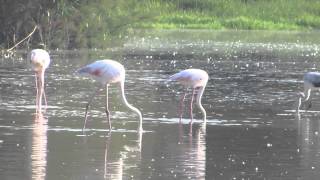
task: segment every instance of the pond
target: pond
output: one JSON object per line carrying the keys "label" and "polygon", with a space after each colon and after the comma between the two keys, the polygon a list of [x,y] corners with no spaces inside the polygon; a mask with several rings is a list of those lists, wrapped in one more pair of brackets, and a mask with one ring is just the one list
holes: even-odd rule
{"label": "pond", "polygon": [[[34,74],[28,66],[26,51],[19,51],[14,58],[0,58],[0,179],[168,179],[317,179],[320,175],[320,106],[318,92],[312,95],[313,105],[308,111],[297,114],[295,110],[297,105],[298,93],[303,90],[303,74],[308,71],[317,71],[320,67],[319,58],[320,43],[319,32],[225,31],[153,31],[128,38],[124,47],[105,50],[76,50],[72,51],[50,50],[52,62],[45,75],[47,100],[48,105],[43,117],[35,117],[35,85]],[[129,102],[142,111],[144,133],[138,133],[138,116],[123,105],[117,86],[110,85],[109,103],[113,130],[110,135],[105,114],[105,92],[102,88],[89,111],[89,117],[86,130],[82,132],[85,106],[98,84],[89,78],[79,76],[75,73],[77,69],[96,60],[107,58],[115,59],[126,67],[125,93]],[[176,83],[167,81],[168,76],[187,68],[200,68],[208,72],[210,78],[203,96],[202,103],[207,112],[207,124],[203,125],[201,111],[195,106],[194,111],[194,123],[190,127],[189,122],[188,103],[185,107],[182,122],[179,123],[178,109],[180,96],[184,89]],[[191,90],[187,95],[186,104],[190,101]]]}

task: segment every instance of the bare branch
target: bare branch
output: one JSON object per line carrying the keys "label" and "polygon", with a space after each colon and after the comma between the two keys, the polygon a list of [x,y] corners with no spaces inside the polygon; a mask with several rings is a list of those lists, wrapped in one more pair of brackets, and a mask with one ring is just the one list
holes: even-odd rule
{"label": "bare branch", "polygon": [[30,35],[28,35],[20,41],[10,48],[5,51],[9,52],[10,51],[20,44],[27,39],[32,36],[38,27],[36,24],[35,26],[31,33],[28,34]]}

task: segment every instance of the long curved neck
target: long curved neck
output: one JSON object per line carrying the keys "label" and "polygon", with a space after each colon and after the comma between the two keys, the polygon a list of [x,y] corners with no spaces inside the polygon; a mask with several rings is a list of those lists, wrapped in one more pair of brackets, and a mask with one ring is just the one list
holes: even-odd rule
{"label": "long curved neck", "polygon": [[202,112],[203,114],[203,119],[205,123],[206,121],[206,112],[201,103],[201,99],[205,89],[205,86],[201,86],[203,87],[200,87],[198,94],[197,92],[196,103],[197,105]]}
{"label": "long curved neck", "polygon": [[139,129],[137,130],[141,131],[143,130],[142,127],[142,115],[140,111],[136,108],[128,103],[128,102],[125,96],[124,89],[124,81],[120,83],[121,94],[123,102],[127,107],[138,114],[139,118]]}
{"label": "long curved neck", "polygon": [[298,101],[298,105],[296,111],[298,114],[300,109],[302,102],[303,97],[305,99],[306,99],[305,94],[306,93],[301,92],[297,95],[299,96]]}
{"label": "long curved neck", "polygon": [[302,97],[300,96],[299,96],[297,109],[296,110],[296,111],[298,114],[300,109]]}

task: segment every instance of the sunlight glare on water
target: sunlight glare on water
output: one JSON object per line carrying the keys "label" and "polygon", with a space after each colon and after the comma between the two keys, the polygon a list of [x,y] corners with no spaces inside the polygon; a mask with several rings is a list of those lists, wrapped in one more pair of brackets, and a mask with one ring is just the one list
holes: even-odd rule
{"label": "sunlight glare on water", "polygon": [[[46,93],[48,101],[47,109],[42,119],[35,118],[35,94],[34,75],[27,66],[25,51],[18,51],[16,57],[0,59],[0,162],[0,179],[316,179],[320,176],[319,141],[319,117],[320,106],[318,93],[312,96],[313,104],[309,111],[296,115],[297,92],[304,90],[302,78],[305,72],[319,70],[319,35],[314,32],[222,31],[166,31],[145,32],[129,38],[122,49],[114,51],[50,51],[52,62],[46,74]],[[126,69],[125,92],[129,103],[141,110],[144,118],[143,134],[137,133],[138,117],[121,103],[118,86],[110,85],[109,102],[113,132],[109,134],[105,110],[105,92],[102,88],[95,98],[89,112],[89,117],[86,130],[82,133],[85,105],[98,84],[88,78],[80,77],[75,73],[77,69],[95,60],[104,58],[115,59],[122,63]],[[189,104],[191,92],[187,94],[182,122],[179,123],[178,109],[179,101],[184,89],[176,83],[167,81],[169,76],[185,68],[200,68],[207,71],[210,78],[201,102],[207,112],[207,126],[202,125],[202,115],[198,108],[194,106],[194,124],[190,127]]]}

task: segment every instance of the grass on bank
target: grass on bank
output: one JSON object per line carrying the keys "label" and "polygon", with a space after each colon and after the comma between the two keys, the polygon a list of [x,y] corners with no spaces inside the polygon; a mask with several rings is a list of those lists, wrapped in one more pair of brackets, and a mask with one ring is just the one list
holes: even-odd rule
{"label": "grass on bank", "polygon": [[153,0],[153,3],[150,3],[149,8],[159,10],[159,15],[153,21],[139,23],[138,27],[146,28],[167,29],[176,29],[180,28],[193,29],[240,29],[275,30],[295,30],[316,29],[320,29],[320,1],[314,0],[162,0]]}

